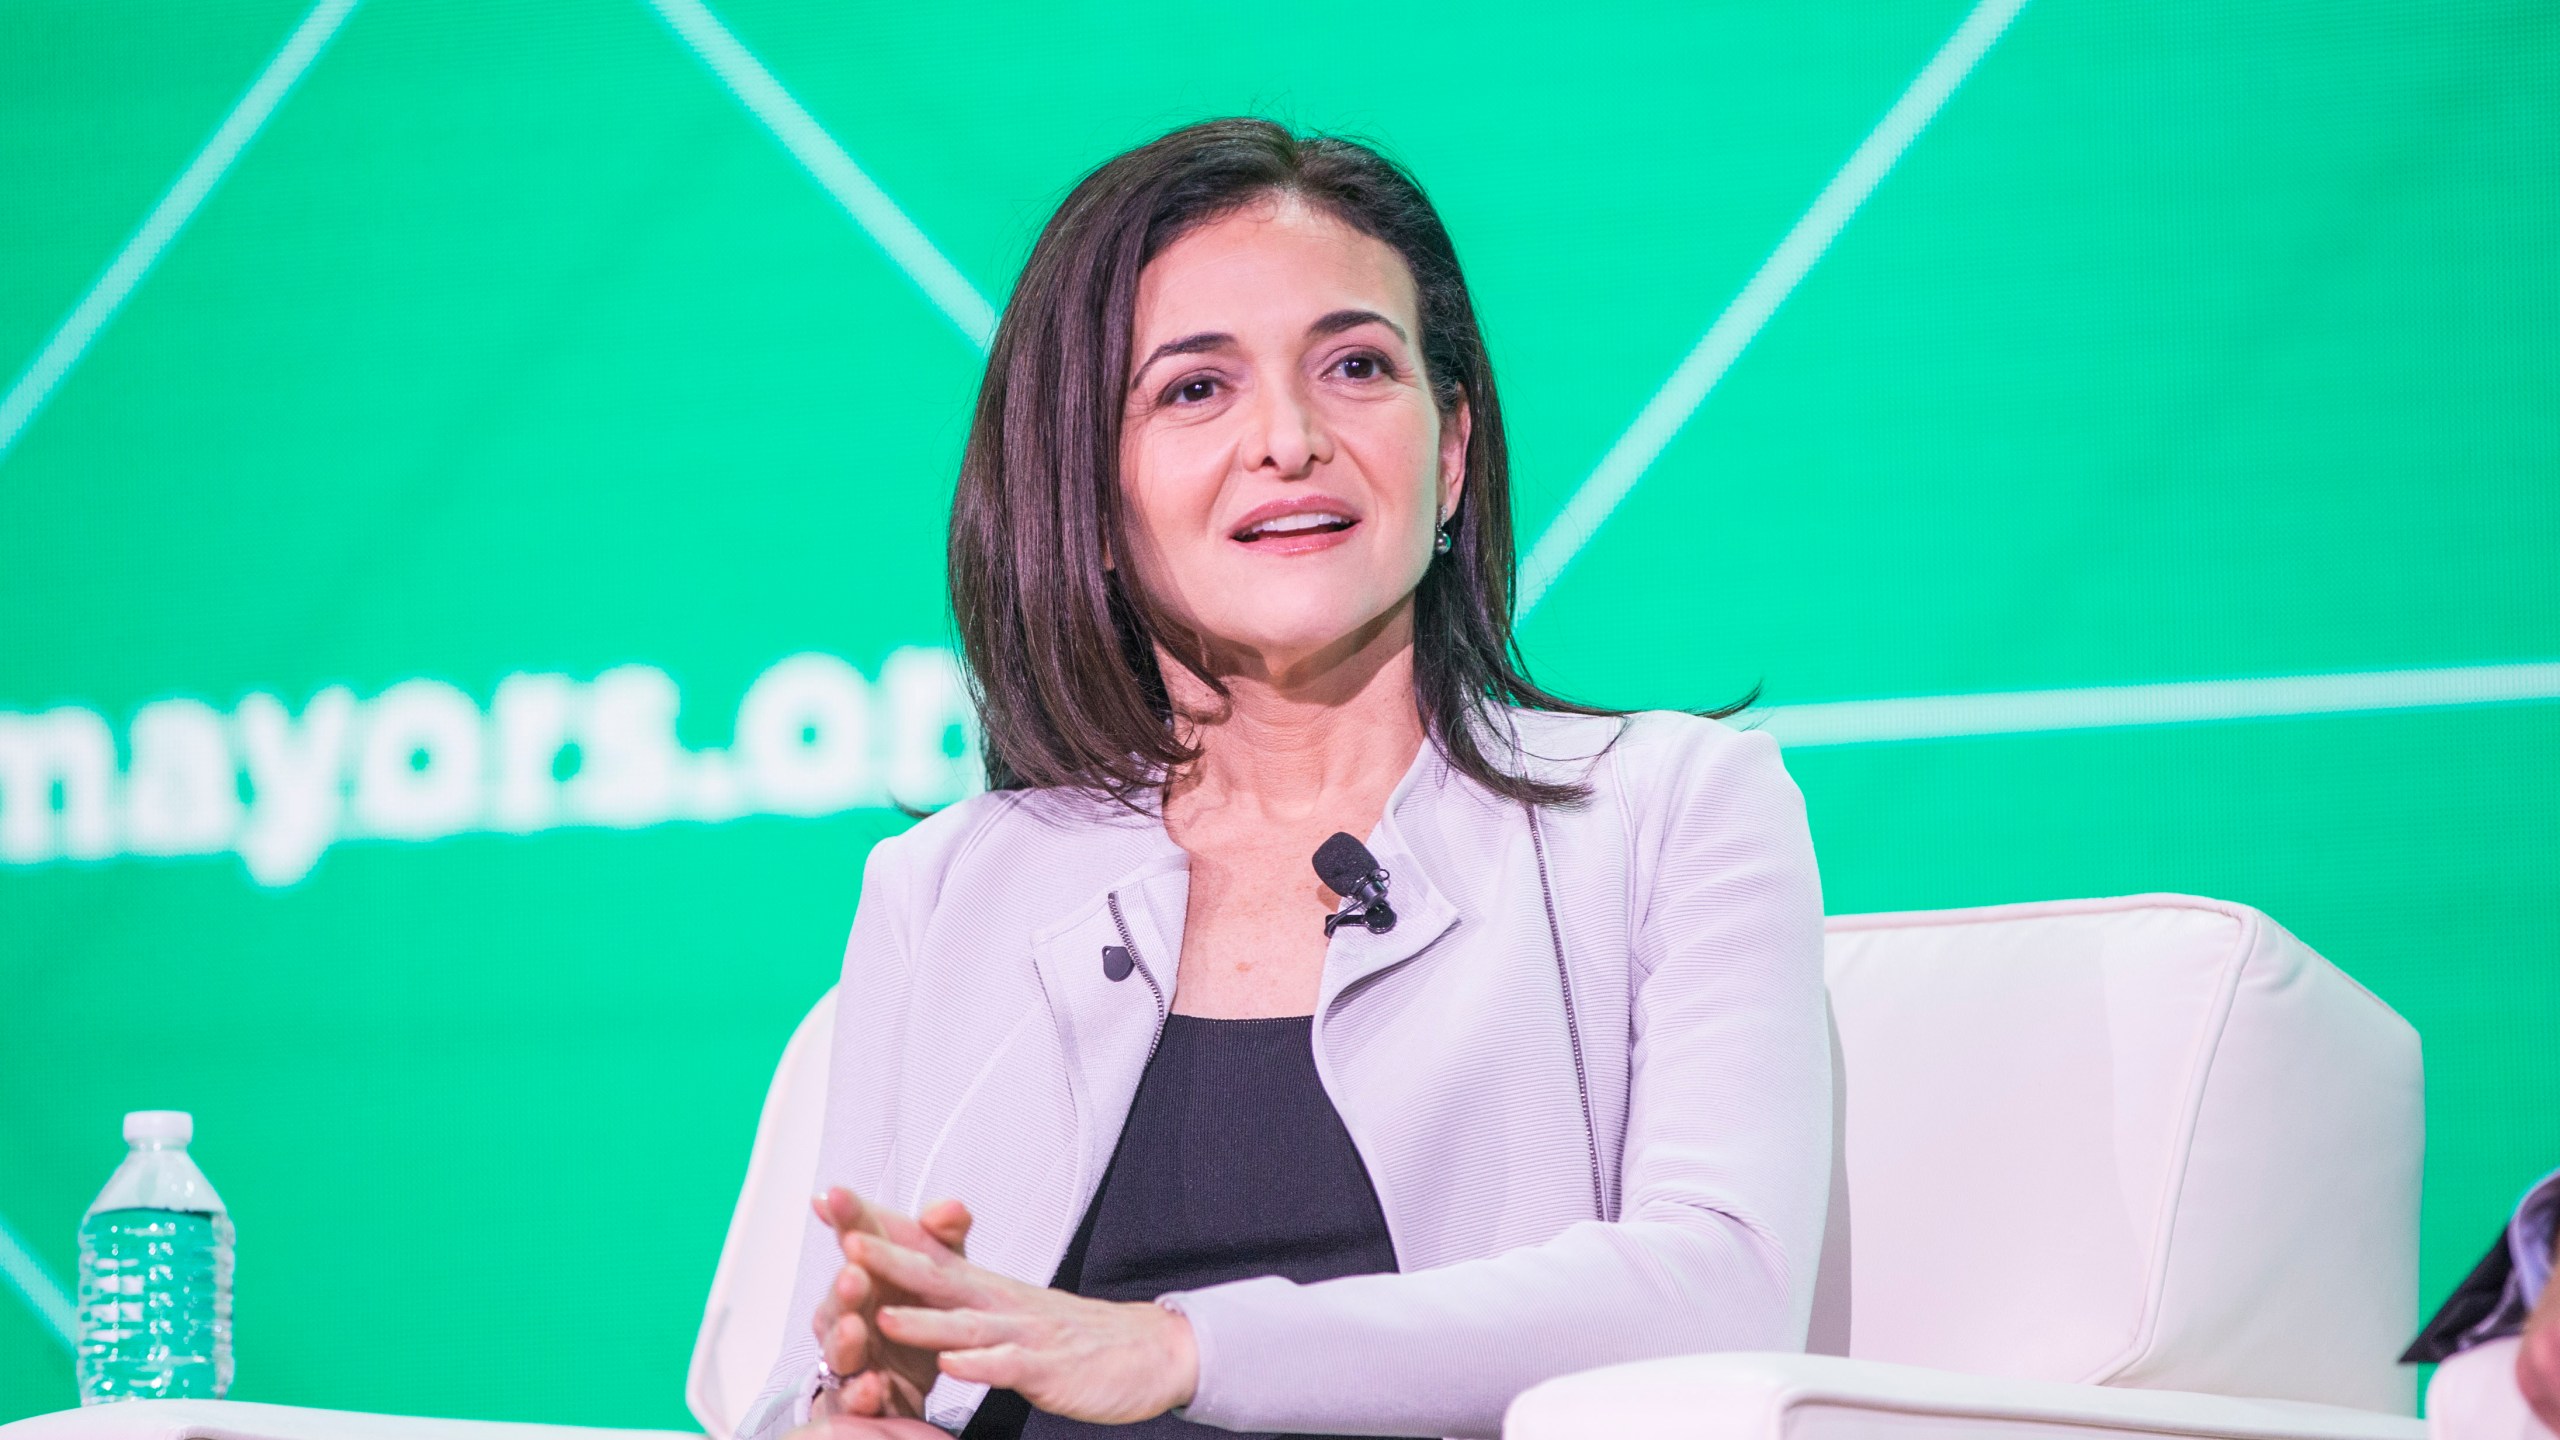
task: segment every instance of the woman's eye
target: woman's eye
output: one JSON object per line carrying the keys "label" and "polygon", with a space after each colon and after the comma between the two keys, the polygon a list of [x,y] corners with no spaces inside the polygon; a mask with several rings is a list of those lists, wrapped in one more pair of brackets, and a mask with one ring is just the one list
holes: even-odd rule
{"label": "woman's eye", "polygon": [[1208,377],[1195,377],[1178,383],[1171,391],[1168,398],[1172,403],[1195,404],[1206,402],[1216,396],[1218,381]]}
{"label": "woman's eye", "polygon": [[1383,358],[1373,354],[1357,354],[1345,358],[1337,363],[1337,369],[1344,378],[1357,381],[1363,381],[1376,378],[1388,372],[1388,367]]}

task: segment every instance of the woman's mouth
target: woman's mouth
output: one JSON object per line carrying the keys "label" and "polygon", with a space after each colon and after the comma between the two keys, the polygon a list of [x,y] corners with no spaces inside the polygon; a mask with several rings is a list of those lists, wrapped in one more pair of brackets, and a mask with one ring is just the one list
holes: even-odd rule
{"label": "woman's mouth", "polygon": [[1340,534],[1352,528],[1359,522],[1351,516],[1323,510],[1311,510],[1263,519],[1240,529],[1231,538],[1245,544],[1259,546],[1288,546],[1288,542],[1300,542]]}

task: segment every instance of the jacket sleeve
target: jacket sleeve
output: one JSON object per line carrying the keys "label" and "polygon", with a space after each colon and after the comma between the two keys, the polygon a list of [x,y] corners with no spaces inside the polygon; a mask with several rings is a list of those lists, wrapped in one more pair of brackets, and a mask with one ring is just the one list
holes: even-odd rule
{"label": "jacket sleeve", "polygon": [[[904,1052],[895,1033],[911,974],[904,836],[877,843],[869,856],[839,984],[834,1035],[830,1038],[828,1090],[817,1172],[822,1184],[842,1184],[869,1195],[886,1161],[858,1136],[876,1131],[843,1122],[898,1090],[874,1071]],[[843,1263],[832,1231],[804,1208],[802,1239],[782,1349],[760,1395],[739,1423],[735,1440],[774,1440],[809,1419],[820,1351],[809,1319]]]}
{"label": "jacket sleeve", "polygon": [[1546,1242],[1441,1268],[1301,1284],[1267,1277],[1165,1297],[1193,1323],[1201,1380],[1185,1418],[1228,1429],[1417,1436],[1497,1436],[1511,1398],[1544,1379],[1600,1365],[1709,1350],[1802,1350],[1828,1192],[1831,1071],[1822,973],[1822,904],[1801,798],[1766,736],[1718,730],[1709,743],[1686,745],[1630,799],[1634,860],[1630,1097],[1617,1220],[1576,1222]]}

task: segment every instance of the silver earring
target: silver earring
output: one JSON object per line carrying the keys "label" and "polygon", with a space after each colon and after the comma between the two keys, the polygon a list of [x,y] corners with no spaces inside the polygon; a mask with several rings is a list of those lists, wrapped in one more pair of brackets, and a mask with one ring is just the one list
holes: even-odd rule
{"label": "silver earring", "polygon": [[1454,547],[1453,534],[1445,522],[1437,532],[1434,546],[1435,554],[1444,555],[1450,554]]}

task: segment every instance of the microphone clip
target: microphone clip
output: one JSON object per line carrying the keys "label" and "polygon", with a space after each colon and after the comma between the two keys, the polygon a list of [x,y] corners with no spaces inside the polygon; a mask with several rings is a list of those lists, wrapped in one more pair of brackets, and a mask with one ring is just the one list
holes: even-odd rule
{"label": "microphone clip", "polygon": [[1347,893],[1343,909],[1325,916],[1324,933],[1329,940],[1342,925],[1355,924],[1363,926],[1372,934],[1384,934],[1394,929],[1398,918],[1388,901],[1386,891],[1388,872],[1381,866],[1355,881]]}
{"label": "microphone clip", "polygon": [[1328,940],[1345,924],[1360,924],[1373,934],[1383,934],[1393,929],[1398,919],[1387,898],[1388,872],[1356,837],[1338,832],[1317,849],[1313,862],[1319,878],[1345,901],[1341,909],[1326,916],[1323,929]]}
{"label": "microphone clip", "polygon": [[1389,904],[1382,897],[1365,904],[1355,900],[1346,904],[1344,910],[1326,915],[1324,922],[1325,934],[1329,940],[1338,928],[1346,924],[1360,924],[1374,934],[1383,934],[1393,929],[1397,922],[1397,916]]}

